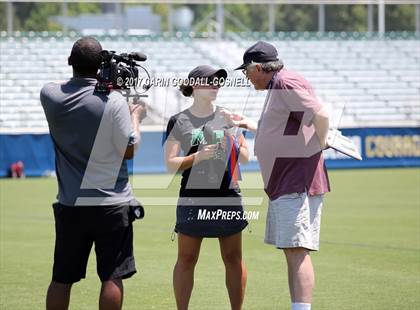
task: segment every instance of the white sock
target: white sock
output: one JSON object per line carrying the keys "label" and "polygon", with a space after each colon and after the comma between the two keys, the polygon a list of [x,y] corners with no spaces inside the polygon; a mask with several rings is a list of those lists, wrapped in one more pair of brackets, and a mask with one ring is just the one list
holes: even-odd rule
{"label": "white sock", "polygon": [[311,310],[311,304],[307,303],[292,303],[292,307],[291,310]]}

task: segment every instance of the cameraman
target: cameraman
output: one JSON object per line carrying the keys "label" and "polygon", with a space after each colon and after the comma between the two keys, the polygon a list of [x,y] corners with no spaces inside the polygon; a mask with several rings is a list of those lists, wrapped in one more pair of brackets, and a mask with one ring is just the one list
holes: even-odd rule
{"label": "cameraman", "polygon": [[46,301],[46,309],[68,309],[72,284],[85,277],[87,263],[92,245],[95,244],[98,275],[102,283],[99,301],[99,309],[121,309],[123,298],[123,279],[131,277],[136,271],[133,250],[132,208],[140,205],[134,198],[128,177],[128,172],[126,159],[131,159],[140,141],[140,122],[146,112],[142,105],[130,106],[119,92],[103,93],[95,93],[96,75],[101,63],[101,44],[93,37],[83,37],[74,43],[68,62],[73,68],[73,78],[61,84],[53,83],[46,84],[41,91],[40,98],[48,123],[55,150],[58,187],[57,202],[53,204],[56,235],[52,281],[48,289]]}

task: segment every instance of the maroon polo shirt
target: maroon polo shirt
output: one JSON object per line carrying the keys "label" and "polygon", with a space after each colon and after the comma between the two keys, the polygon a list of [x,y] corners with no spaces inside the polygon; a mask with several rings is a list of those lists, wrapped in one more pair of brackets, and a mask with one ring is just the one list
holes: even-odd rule
{"label": "maroon polo shirt", "polygon": [[269,89],[260,119],[255,141],[255,152],[261,169],[265,190],[271,201],[285,194],[307,192],[311,195],[323,194],[330,191],[329,181],[320,144],[313,125],[313,119],[315,115],[323,106],[317,99],[314,91],[308,82],[301,75],[283,68],[274,75],[268,86]]}

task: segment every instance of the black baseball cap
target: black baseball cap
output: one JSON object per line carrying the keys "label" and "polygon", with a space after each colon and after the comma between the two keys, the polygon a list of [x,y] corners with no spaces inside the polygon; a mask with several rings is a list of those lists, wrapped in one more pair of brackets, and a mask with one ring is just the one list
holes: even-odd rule
{"label": "black baseball cap", "polygon": [[253,62],[263,63],[273,61],[279,61],[278,56],[277,49],[271,44],[263,41],[259,41],[253,45],[246,50],[243,56],[243,64],[234,69],[237,70],[244,69]]}
{"label": "black baseball cap", "polygon": [[213,82],[211,81],[201,81],[202,78],[206,79],[214,76],[219,79],[217,86],[221,87],[224,83],[224,81],[227,77],[227,71],[223,69],[215,69],[210,66],[206,65],[202,65],[194,68],[188,75],[188,83],[180,85],[180,90],[184,96],[188,97],[192,95],[193,91],[193,85],[197,85],[204,82],[204,83]]}
{"label": "black baseball cap", "polygon": [[215,69],[208,65],[201,65],[196,67],[189,73],[188,78],[207,78],[213,76],[217,76],[217,77],[226,79],[227,78],[227,74],[226,70],[222,69]]}

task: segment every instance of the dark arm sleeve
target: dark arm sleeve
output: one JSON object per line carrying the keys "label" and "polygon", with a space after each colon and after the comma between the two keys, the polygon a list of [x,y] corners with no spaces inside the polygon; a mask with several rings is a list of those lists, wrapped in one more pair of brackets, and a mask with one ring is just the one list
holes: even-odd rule
{"label": "dark arm sleeve", "polygon": [[181,134],[179,128],[179,124],[177,121],[176,117],[172,116],[169,120],[167,126],[166,132],[164,136],[164,141],[162,142],[166,142],[168,140],[181,142]]}

